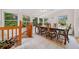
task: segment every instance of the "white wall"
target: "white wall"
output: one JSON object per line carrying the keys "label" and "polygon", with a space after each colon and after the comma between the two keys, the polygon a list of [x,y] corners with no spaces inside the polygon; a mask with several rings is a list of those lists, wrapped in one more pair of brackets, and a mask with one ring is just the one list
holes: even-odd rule
{"label": "white wall", "polygon": [[[0,28],[1,26],[1,22],[2,24],[1,19],[1,8],[0,11]],[[0,37],[1,35],[1,30],[0,32]],[[1,36],[0,38],[1,40]]]}
{"label": "white wall", "polygon": [[79,37],[79,10],[75,10],[74,13],[74,31],[75,37]]}
{"label": "white wall", "polygon": [[2,10],[0,8],[0,27],[2,24],[1,20],[2,22],[2,11],[1,13]]}
{"label": "white wall", "polygon": [[1,8],[0,10],[0,21],[1,19]]}

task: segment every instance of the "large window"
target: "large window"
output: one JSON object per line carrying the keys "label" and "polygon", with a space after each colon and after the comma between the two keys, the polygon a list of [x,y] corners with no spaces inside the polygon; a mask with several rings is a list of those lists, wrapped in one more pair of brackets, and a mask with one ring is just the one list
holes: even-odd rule
{"label": "large window", "polygon": [[48,19],[46,18],[44,18],[44,24],[45,26],[48,22]]}
{"label": "large window", "polygon": [[43,18],[39,18],[39,24],[42,25],[43,23]]}
{"label": "large window", "polygon": [[17,20],[18,17],[14,14],[12,13],[6,13],[5,11],[4,16],[5,22],[5,26],[17,26],[18,21],[17,23],[18,18]]}
{"label": "large window", "polygon": [[38,18],[36,16],[33,20],[33,26],[36,26],[38,23]]}
{"label": "large window", "polygon": [[61,25],[66,25],[67,20],[67,16],[59,16],[58,19],[58,23]]}
{"label": "large window", "polygon": [[25,27],[29,24],[30,20],[30,17],[28,16],[23,16],[23,27]]}

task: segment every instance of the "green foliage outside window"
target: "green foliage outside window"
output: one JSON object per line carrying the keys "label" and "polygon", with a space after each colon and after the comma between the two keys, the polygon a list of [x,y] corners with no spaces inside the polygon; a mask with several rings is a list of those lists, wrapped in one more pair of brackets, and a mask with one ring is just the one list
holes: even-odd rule
{"label": "green foliage outside window", "polygon": [[23,16],[23,27],[26,27],[26,18],[27,17]]}
{"label": "green foliage outside window", "polygon": [[38,23],[38,18],[36,16],[33,20],[33,26],[36,26]]}
{"label": "green foliage outside window", "polygon": [[47,23],[48,19],[46,18],[44,18],[44,24],[45,26],[48,22]]}
{"label": "green foliage outside window", "polygon": [[39,24],[42,25],[43,23],[43,19],[41,18],[39,18]]}
{"label": "green foliage outside window", "polygon": [[16,15],[15,15],[11,13],[4,13],[5,25],[6,26],[17,26],[17,22],[18,24],[17,20],[18,20]]}
{"label": "green foliage outside window", "polygon": [[26,16],[23,16],[23,27],[25,27],[29,24],[30,20],[30,17],[27,16],[27,19]]}
{"label": "green foliage outside window", "polygon": [[58,21],[59,24],[64,26],[65,24],[66,26],[67,16],[60,16],[58,17],[59,23]]}

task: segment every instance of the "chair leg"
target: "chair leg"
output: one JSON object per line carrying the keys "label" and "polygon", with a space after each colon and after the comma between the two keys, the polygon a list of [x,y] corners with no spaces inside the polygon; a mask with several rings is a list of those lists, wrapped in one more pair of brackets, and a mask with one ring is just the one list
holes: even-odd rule
{"label": "chair leg", "polygon": [[45,37],[46,36],[47,39],[48,34],[46,33]]}
{"label": "chair leg", "polygon": [[52,41],[53,36],[52,38],[52,34],[49,33],[49,36]]}
{"label": "chair leg", "polygon": [[65,37],[64,45],[66,45],[66,39]]}
{"label": "chair leg", "polygon": [[61,36],[57,34],[57,41],[60,37]]}
{"label": "chair leg", "polygon": [[67,35],[67,40],[69,44],[69,39]]}
{"label": "chair leg", "polygon": [[64,44],[66,44],[67,41],[69,44],[69,40],[68,36],[65,36],[65,40]]}
{"label": "chair leg", "polygon": [[56,32],[56,37],[58,41],[59,36]]}

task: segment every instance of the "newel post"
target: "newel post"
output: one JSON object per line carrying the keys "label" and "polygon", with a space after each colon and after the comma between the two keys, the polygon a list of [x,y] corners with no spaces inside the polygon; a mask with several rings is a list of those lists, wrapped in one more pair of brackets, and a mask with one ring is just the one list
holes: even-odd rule
{"label": "newel post", "polygon": [[20,19],[19,30],[19,43],[18,41],[19,45],[21,45],[22,39],[22,21]]}
{"label": "newel post", "polygon": [[30,22],[27,27],[27,35],[28,37],[32,37],[32,23]]}

